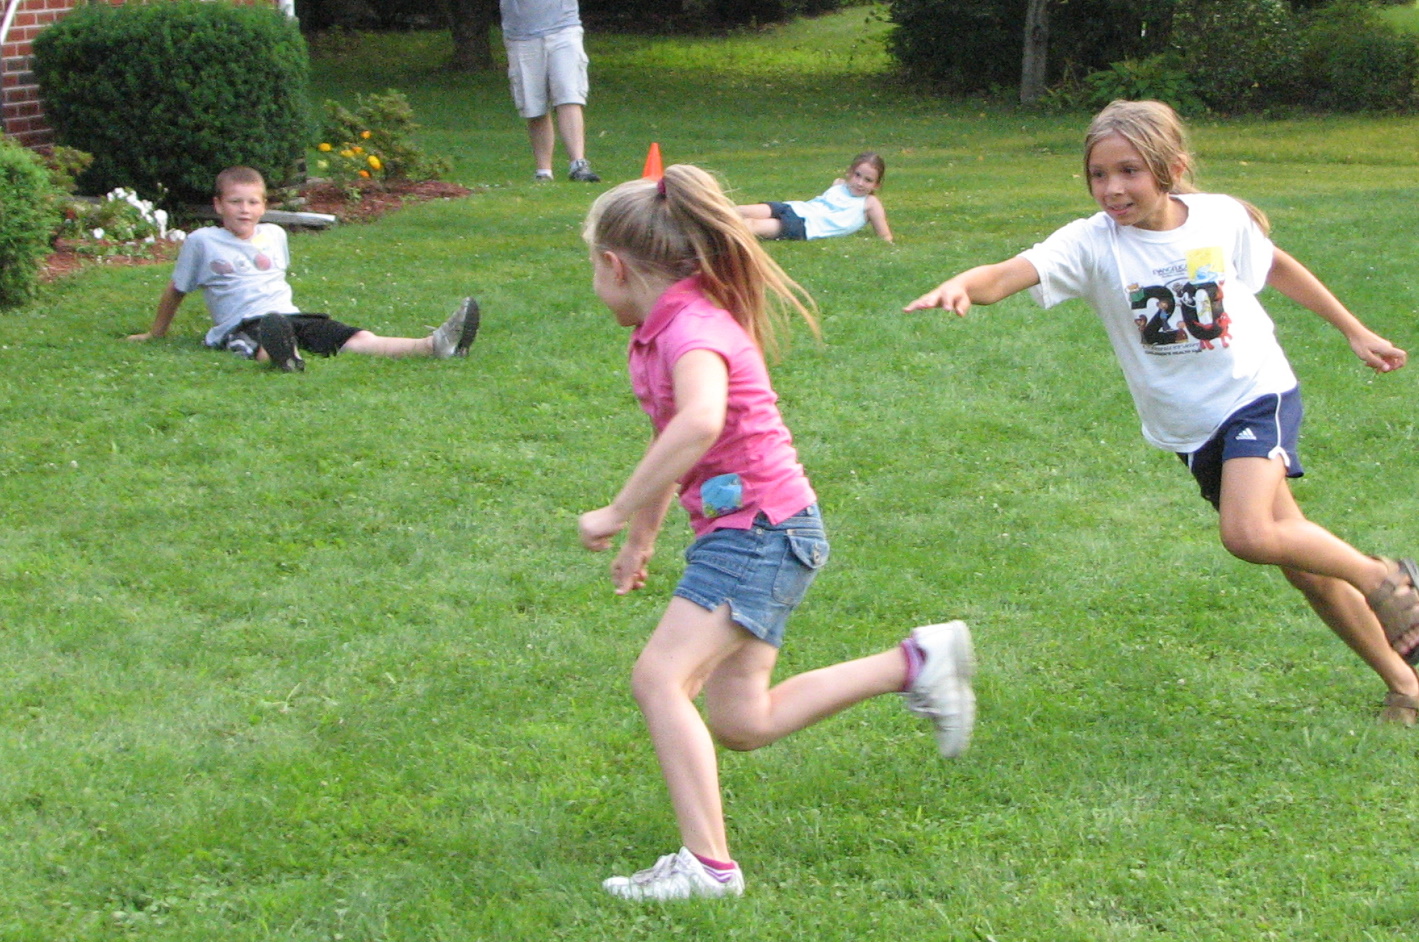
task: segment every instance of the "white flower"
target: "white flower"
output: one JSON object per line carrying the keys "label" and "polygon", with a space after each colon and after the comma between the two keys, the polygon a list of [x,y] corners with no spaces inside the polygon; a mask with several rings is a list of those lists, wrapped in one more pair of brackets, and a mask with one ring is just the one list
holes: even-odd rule
{"label": "white flower", "polygon": [[97,240],[103,240],[105,233],[104,229],[100,228],[95,228],[92,232],[93,238]]}
{"label": "white flower", "polygon": [[177,243],[184,241],[187,235],[183,230],[177,229],[166,232],[166,238],[171,242]]}

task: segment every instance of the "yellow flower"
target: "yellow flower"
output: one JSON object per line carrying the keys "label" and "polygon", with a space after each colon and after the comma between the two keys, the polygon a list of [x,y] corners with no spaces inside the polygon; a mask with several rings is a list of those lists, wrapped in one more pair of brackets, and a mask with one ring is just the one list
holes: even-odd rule
{"label": "yellow flower", "polygon": [[368,164],[373,170],[378,171],[382,169],[382,163],[379,157],[375,155],[369,155],[367,159]]}
{"label": "yellow flower", "polygon": [[361,169],[358,173],[360,177],[368,179],[372,175],[370,175],[369,171]]}
{"label": "yellow flower", "polygon": [[347,148],[340,151],[340,156],[347,158],[352,158],[356,155],[353,150]]}
{"label": "yellow flower", "polygon": [[322,152],[329,152],[334,148],[328,143],[323,142],[318,145],[318,150]]}
{"label": "yellow flower", "polygon": [[365,153],[364,149],[363,147],[355,146],[353,149],[353,153],[357,155],[361,155]]}
{"label": "yellow flower", "polygon": [[368,139],[372,136],[372,132],[368,130],[361,131],[361,139]]}

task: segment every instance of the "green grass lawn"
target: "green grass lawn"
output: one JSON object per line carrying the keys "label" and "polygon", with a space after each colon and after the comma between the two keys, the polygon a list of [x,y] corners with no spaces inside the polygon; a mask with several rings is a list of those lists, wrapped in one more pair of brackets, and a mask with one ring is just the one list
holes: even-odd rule
{"label": "green grass lawn", "polygon": [[[1044,312],[1022,297],[957,318],[900,314],[900,306],[962,267],[1011,255],[1092,207],[1078,174],[1085,114],[1044,116],[918,95],[887,78],[880,21],[861,8],[781,29],[698,41],[593,35],[589,154],[607,185],[533,184],[526,140],[501,76],[442,73],[444,35],[353,37],[340,59],[317,60],[318,98],[401,88],[472,198],[413,207],[377,223],[293,238],[297,301],[389,335],[425,333],[469,292],[483,301],[485,327],[467,362],[316,361],[299,377],[271,373],[200,347],[206,313],[190,298],[169,341],[137,346],[120,338],[147,325],[171,266],[90,271],[49,288],[32,308],[0,315],[0,499],[0,940],[623,940],[706,939],[1398,942],[1419,929],[1419,868],[1411,847],[1419,811],[1419,735],[1373,724],[1382,687],[1271,572],[1229,558],[1178,460],[1147,448],[1095,317],[1078,304]],[[722,758],[732,845],[750,884],[742,901],[636,908],[602,897],[599,879],[676,848],[672,819],[626,678],[673,584],[689,531],[675,512],[645,593],[614,599],[605,565],[576,546],[575,516],[613,496],[647,434],[624,377],[624,333],[594,298],[579,224],[593,194],[638,173],[651,140],[667,157],[715,169],[744,202],[817,194],[859,149],[882,151],[896,247],[860,236],[770,250],[820,301],[825,341],[800,333],[774,379],[834,537],[833,561],[790,626],[783,674],[890,646],[913,624],[964,616],[977,634],[981,715],[973,751],[943,765],[928,733],[890,697],[866,704],[767,750]],[[1309,264],[1373,328],[1419,355],[1418,128],[1413,117],[1201,121],[1194,127],[1204,186],[1250,198],[1272,215],[1277,243]],[[1309,515],[1370,552],[1419,552],[1419,368],[1373,377],[1330,327],[1272,293],[1265,299],[1307,392],[1306,475],[1295,488]]]}

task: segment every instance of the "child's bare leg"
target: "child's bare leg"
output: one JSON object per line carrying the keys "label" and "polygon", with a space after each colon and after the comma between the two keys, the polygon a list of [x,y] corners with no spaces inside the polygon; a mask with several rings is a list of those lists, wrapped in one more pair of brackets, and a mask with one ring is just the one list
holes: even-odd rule
{"label": "child's bare leg", "polygon": [[711,613],[682,598],[674,597],[637,661],[632,678],[634,694],[644,716],[671,799],[684,846],[692,852],[719,861],[731,861],[727,845],[714,742],[693,701],[706,679],[721,661],[752,637],[730,621],[727,605]]}
{"label": "child's bare leg", "polygon": [[737,210],[744,219],[753,234],[760,239],[777,239],[782,233],[782,223],[777,219],[772,217],[771,210],[767,204],[759,203],[736,206]]}
{"label": "child's bare leg", "polygon": [[1391,647],[1378,620],[1358,591],[1351,585],[1341,580],[1283,568],[1283,573],[1292,584],[1303,593],[1313,610],[1359,657],[1377,673],[1391,691],[1419,697],[1419,676]]}
{"label": "child's bare leg", "polygon": [[760,748],[868,698],[902,690],[907,675],[906,659],[900,648],[798,674],[770,688],[770,680],[777,656],[777,648],[753,638],[723,660],[703,685],[708,724],[718,742],[731,749],[745,751]]}
{"label": "child's bare leg", "polygon": [[395,358],[411,356],[430,356],[434,353],[432,341],[429,337],[417,338],[386,337],[375,334],[367,330],[361,330],[355,334],[341,347],[341,351],[369,355]]}
{"label": "child's bare leg", "polygon": [[1226,461],[1223,466],[1219,521],[1222,541],[1228,551],[1245,561],[1342,579],[1367,596],[1384,581],[1388,569],[1381,561],[1360,552],[1319,525],[1304,518],[1286,483],[1284,464],[1279,459],[1237,458]]}
{"label": "child's bare leg", "polygon": [[1279,566],[1290,582],[1302,592],[1319,617],[1376,672],[1393,692],[1419,694],[1419,677],[1389,645],[1380,623],[1364,600],[1379,585],[1387,572],[1383,563],[1367,555],[1305,518],[1286,483],[1284,467],[1279,459],[1237,458],[1224,463],[1220,521],[1222,540],[1227,550],[1245,561]]}

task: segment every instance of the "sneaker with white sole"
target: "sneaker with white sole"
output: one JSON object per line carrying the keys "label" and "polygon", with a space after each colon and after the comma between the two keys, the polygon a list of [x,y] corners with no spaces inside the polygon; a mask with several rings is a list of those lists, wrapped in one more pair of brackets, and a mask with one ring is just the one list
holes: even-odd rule
{"label": "sneaker with white sole", "polygon": [[475,299],[469,297],[463,299],[458,307],[441,326],[430,335],[433,347],[433,356],[438,358],[465,357],[477,334],[480,323],[480,309]]}
{"label": "sneaker with white sole", "polygon": [[974,668],[974,656],[969,629],[963,621],[952,621],[948,623],[919,627],[910,636],[923,654],[923,662],[912,686],[904,695],[908,709],[934,722],[939,750],[944,758],[953,758],[963,753],[968,747],[975,719],[975,697],[971,684]]}
{"label": "sneaker with white sole", "polygon": [[653,867],[639,871],[628,877],[616,876],[603,880],[603,888],[612,895],[623,899],[661,901],[701,898],[716,898],[743,895],[744,883],[741,870],[736,867],[728,879],[723,882],[710,874],[691,851],[683,847],[677,853],[662,856]]}

